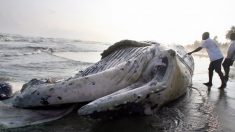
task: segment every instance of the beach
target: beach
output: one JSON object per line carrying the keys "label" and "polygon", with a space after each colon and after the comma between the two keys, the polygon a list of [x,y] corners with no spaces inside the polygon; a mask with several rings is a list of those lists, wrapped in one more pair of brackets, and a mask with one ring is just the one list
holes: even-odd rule
{"label": "beach", "polygon": [[186,95],[175,101],[167,105],[162,107],[155,115],[151,116],[133,116],[123,117],[112,119],[95,119],[84,117],[78,116],[76,110],[72,113],[61,119],[55,121],[42,124],[20,128],[10,129],[9,131],[50,131],[58,131],[63,132],[67,131],[76,132],[99,132],[108,131],[117,132],[122,131],[126,132],[133,131],[140,132],[147,131],[145,132],[158,131],[208,131],[210,132],[215,131],[219,131],[234,132],[235,128],[235,122],[234,124],[235,116],[235,90],[234,88],[235,84],[235,80],[230,78],[225,89],[218,89],[220,85],[220,80],[217,74],[215,72],[213,79],[213,85],[210,89],[201,83],[208,81],[207,80],[207,67],[209,63],[208,58],[204,57],[194,57],[195,61],[195,70],[193,78],[193,85],[188,91]]}
{"label": "beach", "polygon": [[[217,74],[214,71],[213,86],[209,88],[201,84],[208,81],[208,76],[207,71],[209,63],[209,58],[197,56],[194,56],[195,68],[193,76],[193,83],[192,87],[189,87],[187,93],[179,99],[164,106],[156,113],[150,116],[128,116],[116,118],[104,119],[95,119],[87,117],[83,117],[78,115],[76,110],[68,115],[58,120],[37,125],[29,126],[21,128],[7,129],[0,129],[3,131],[9,131],[16,132],[21,131],[66,132],[64,131],[75,132],[105,132],[103,131],[117,132],[121,131],[126,132],[134,131],[136,132],[169,131],[222,131],[231,132],[235,131],[235,88],[234,67],[232,67],[231,74],[232,78],[230,78],[225,89],[218,89],[220,85],[220,80]],[[0,74],[1,80],[6,81],[13,85],[14,92],[20,90],[23,84],[29,81],[33,78],[48,78],[63,79],[71,77],[78,72],[100,60],[102,51],[106,49],[109,45],[102,43],[93,43],[68,41],[62,40],[53,41],[45,40],[40,41],[26,42],[13,41],[7,42],[0,42],[1,49],[0,50],[0,67],[1,65]],[[49,48],[53,49],[53,52],[48,52]]]}

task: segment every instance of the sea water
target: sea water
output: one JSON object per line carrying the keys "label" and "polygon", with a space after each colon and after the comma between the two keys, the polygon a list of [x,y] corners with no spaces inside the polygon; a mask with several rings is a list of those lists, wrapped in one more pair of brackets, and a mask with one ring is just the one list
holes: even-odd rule
{"label": "sea water", "polygon": [[[235,83],[233,79],[229,80],[227,88],[224,90],[218,90],[220,83],[218,76],[215,72],[212,88],[208,88],[202,85],[202,83],[207,81],[207,68],[209,63],[208,58],[202,57],[195,57],[195,70],[193,78],[193,87],[189,88],[186,95],[171,103],[161,108],[158,112],[151,116],[129,116],[112,119],[95,119],[79,116],[76,111],[68,115],[61,119],[55,121],[37,125],[20,128],[0,130],[3,131],[22,131],[69,132],[121,132],[129,132],[133,131],[138,132],[177,131],[235,131],[235,97],[235,90],[231,89],[235,87]],[[34,78],[43,79],[47,78],[60,79],[64,79],[75,75],[78,71],[82,70],[100,60],[102,51],[112,44],[108,43],[93,42],[77,40],[72,40],[57,38],[27,37],[19,35],[0,34],[0,81],[10,82],[13,86],[15,91],[20,90],[22,85]]]}
{"label": "sea water", "polygon": [[100,59],[100,53],[109,46],[107,43],[90,42],[77,40],[73,40],[54,38],[30,37],[25,37],[18,35],[0,34],[0,80],[9,81],[17,85],[27,82],[34,78],[57,78],[55,79],[67,78],[71,76],[80,70],[85,68],[92,64]]}

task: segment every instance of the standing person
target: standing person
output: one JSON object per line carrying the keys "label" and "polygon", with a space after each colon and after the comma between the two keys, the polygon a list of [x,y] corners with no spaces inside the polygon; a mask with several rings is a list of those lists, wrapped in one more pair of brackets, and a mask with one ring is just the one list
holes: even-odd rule
{"label": "standing person", "polygon": [[224,88],[226,87],[226,83],[222,72],[221,69],[221,65],[223,60],[223,56],[222,53],[217,45],[217,44],[214,40],[210,39],[210,37],[209,32],[204,32],[202,35],[202,41],[201,46],[190,52],[187,54],[191,55],[192,53],[200,51],[203,48],[205,48],[207,52],[210,59],[210,62],[208,70],[209,71],[208,76],[209,74],[209,81],[206,83],[202,83],[205,85],[209,87],[213,86],[212,85],[213,71],[215,70],[218,74],[221,80],[221,84],[220,88]]}
{"label": "standing person", "polygon": [[229,77],[230,66],[232,66],[235,59],[235,33],[231,33],[230,38],[231,42],[229,47],[227,51],[227,56],[224,61],[223,64],[222,63],[225,73],[225,79],[226,83]]}

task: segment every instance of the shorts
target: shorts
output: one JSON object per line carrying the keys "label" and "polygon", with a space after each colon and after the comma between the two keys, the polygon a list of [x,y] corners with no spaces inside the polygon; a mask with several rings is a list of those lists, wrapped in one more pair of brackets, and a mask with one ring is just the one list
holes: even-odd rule
{"label": "shorts", "polygon": [[221,63],[222,65],[223,58],[210,62],[209,66],[209,70],[212,70],[221,71]]}
{"label": "shorts", "polygon": [[234,60],[233,60],[229,58],[225,58],[225,59],[222,65],[225,67],[229,67],[233,65]]}

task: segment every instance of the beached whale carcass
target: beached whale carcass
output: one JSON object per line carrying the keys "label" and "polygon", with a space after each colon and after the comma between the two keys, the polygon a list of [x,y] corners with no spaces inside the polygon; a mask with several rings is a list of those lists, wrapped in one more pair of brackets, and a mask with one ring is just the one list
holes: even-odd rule
{"label": "beached whale carcass", "polygon": [[99,111],[104,111],[112,109],[117,109],[126,104],[131,103],[139,104],[146,108],[145,113],[150,108],[155,108],[175,99],[184,94],[187,88],[191,83],[194,64],[191,56],[187,56],[183,46],[173,46],[167,48],[157,43],[145,42],[140,42],[125,40],[117,43],[105,50],[102,55],[102,59],[98,62],[77,74],[69,79],[56,82],[37,80],[35,79],[24,85],[21,91],[14,96],[13,102],[13,106],[26,108],[40,106],[47,106],[61,104],[86,102],[96,100],[81,108],[79,113],[83,115]]}
{"label": "beached whale carcass", "polygon": [[142,73],[138,78],[136,82],[116,92],[93,101],[86,105],[80,108],[78,112],[81,115],[101,115],[108,112],[113,111],[119,111],[131,113],[136,113],[151,114],[160,107],[165,104],[182,96],[186,91],[188,87],[192,85],[192,76],[194,68],[194,62],[192,57],[187,55],[187,54],[182,46],[174,46],[169,48],[163,47],[159,45],[154,45],[146,47],[149,49],[145,51],[148,55],[151,55],[146,66],[144,66]]}
{"label": "beached whale carcass", "polygon": [[[102,59],[69,79],[57,81],[33,79],[22,87],[22,89],[11,98],[0,102],[0,127],[9,128],[19,127],[47,122],[61,118],[72,111],[76,107],[73,103],[88,102],[93,101],[80,109],[78,114],[85,115],[91,114],[126,109],[131,112],[137,110],[134,108],[141,109],[139,112],[150,114],[156,109],[168,102],[177,98],[185,93],[187,88],[191,83],[192,76],[194,65],[192,57],[187,55],[185,49],[181,46],[176,46],[166,47],[157,43],[147,42],[140,42],[125,40],[114,44],[102,53]],[[57,105],[72,103],[72,107],[71,105],[63,105],[63,107],[57,107]],[[47,106],[55,106],[55,107],[38,108],[38,106],[42,107]],[[31,108],[33,107],[37,107],[33,109],[21,109],[24,108]]]}

